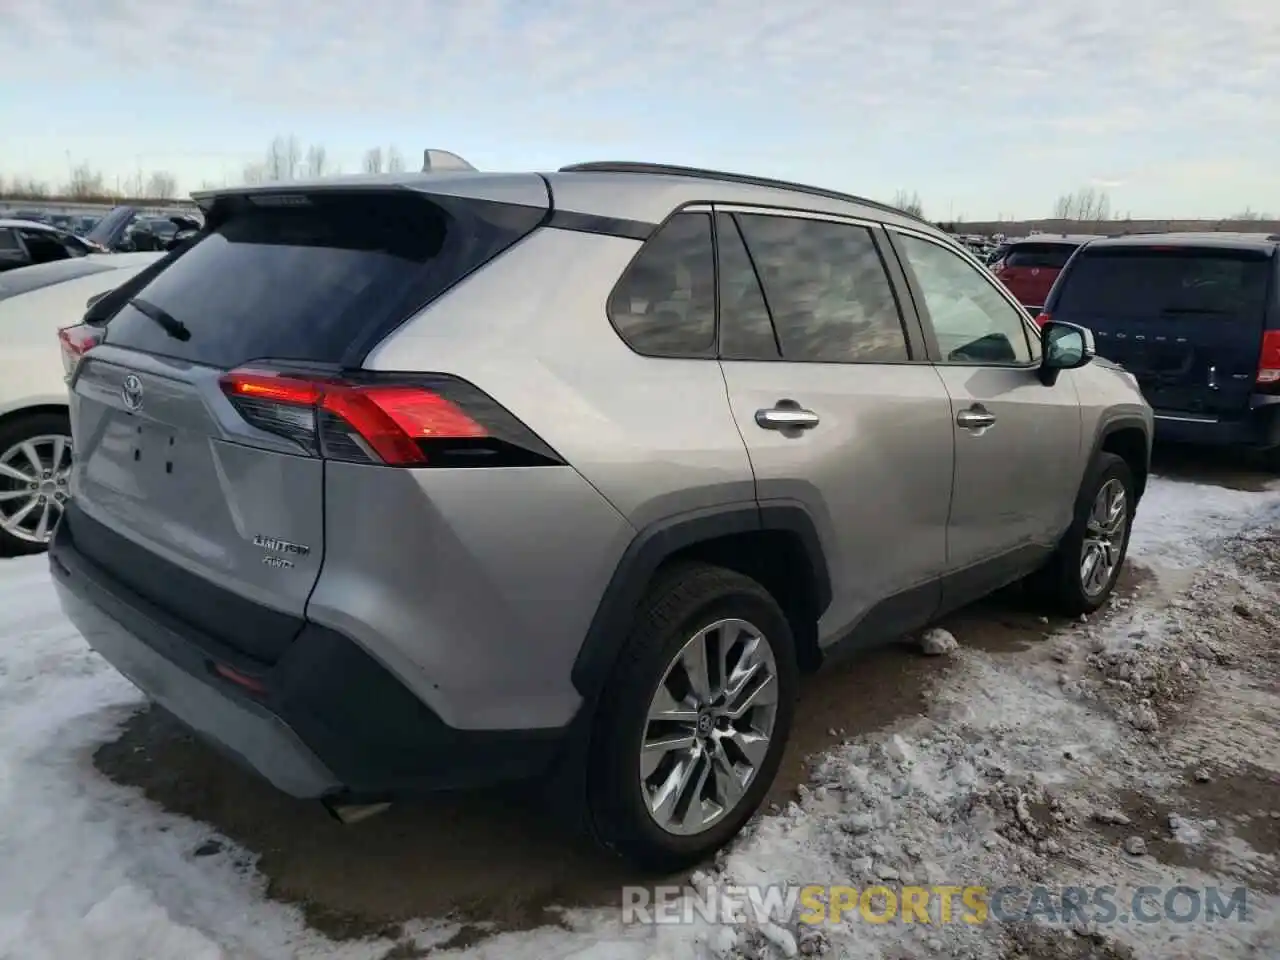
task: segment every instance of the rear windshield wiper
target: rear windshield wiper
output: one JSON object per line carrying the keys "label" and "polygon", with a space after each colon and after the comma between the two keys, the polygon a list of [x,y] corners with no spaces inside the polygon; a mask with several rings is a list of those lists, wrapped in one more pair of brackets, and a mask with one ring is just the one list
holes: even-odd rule
{"label": "rear windshield wiper", "polygon": [[184,342],[189,340],[191,335],[189,329],[179,320],[163,309],[141,298],[129,299],[128,304],[160,326],[170,337]]}

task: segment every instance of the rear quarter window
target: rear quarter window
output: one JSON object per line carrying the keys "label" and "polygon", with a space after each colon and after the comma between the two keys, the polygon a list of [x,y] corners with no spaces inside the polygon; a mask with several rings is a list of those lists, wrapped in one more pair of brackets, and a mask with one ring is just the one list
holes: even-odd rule
{"label": "rear quarter window", "polygon": [[1265,309],[1275,261],[1263,251],[1229,249],[1096,247],[1085,250],[1063,278],[1054,311],[1057,316],[1087,314],[1141,318],[1186,315],[1215,315],[1248,319],[1260,318]]}
{"label": "rear quarter window", "polygon": [[642,247],[613,289],[607,305],[608,316],[621,339],[636,352],[646,356],[670,358],[712,357],[715,343],[715,273],[711,218],[707,213],[678,213],[667,221]]}

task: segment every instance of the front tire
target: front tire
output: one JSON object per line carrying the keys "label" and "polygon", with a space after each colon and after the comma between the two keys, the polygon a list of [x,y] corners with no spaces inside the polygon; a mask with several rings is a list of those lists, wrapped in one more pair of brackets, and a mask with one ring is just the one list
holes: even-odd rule
{"label": "front tire", "polygon": [[735,836],[755,812],[775,778],[790,731],[798,686],[794,642],[788,621],[776,601],[760,584],[733,571],[689,562],[660,572],[641,602],[634,624],[604,693],[593,736],[588,769],[588,800],[595,837],[608,849],[645,870],[669,874],[707,858]]}
{"label": "front tire", "polygon": [[1046,567],[1030,579],[1031,589],[1057,612],[1070,616],[1092,613],[1104,605],[1111,596],[1126,558],[1136,503],[1136,487],[1131,469],[1120,456],[1107,452],[1098,454],[1087,473],[1076,502],[1073,521]]}
{"label": "front tire", "polygon": [[45,551],[68,498],[72,451],[70,422],[66,414],[49,411],[17,416],[0,427],[0,556],[8,557],[35,554]]}

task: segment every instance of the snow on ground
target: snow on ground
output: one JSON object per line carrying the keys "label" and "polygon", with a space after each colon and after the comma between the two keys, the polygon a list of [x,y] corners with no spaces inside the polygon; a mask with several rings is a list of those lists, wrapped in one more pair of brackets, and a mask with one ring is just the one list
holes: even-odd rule
{"label": "snow on ground", "polygon": [[[1024,652],[962,650],[940,659],[927,713],[852,739],[815,763],[813,784],[786,810],[762,818],[694,884],[1015,884],[1198,887],[1247,884],[1253,889],[1248,922],[1030,925],[869,923],[858,919],[817,929],[786,921],[773,925],[622,926],[613,912],[567,911],[564,928],[499,935],[463,950],[431,954],[473,960],[762,958],[821,953],[850,960],[922,957],[1151,958],[1280,956],[1280,869],[1275,850],[1252,846],[1259,818],[1280,817],[1280,796],[1260,792],[1261,809],[1195,809],[1190,790],[1232,784],[1247,772],[1280,778],[1280,662],[1277,658],[1280,492],[1250,493],[1156,479],[1140,511],[1130,555],[1157,575],[1139,595]],[[168,813],[96,773],[90,755],[142,702],[136,691],[93,654],[58,612],[43,558],[0,562],[0,958],[136,960],[308,957],[358,960],[409,955],[407,942],[333,943],[307,929],[298,910],[270,901],[249,855],[224,842],[228,855],[195,859],[191,852],[211,836],[209,827]],[[411,938],[423,950],[451,935],[449,926],[424,919]]]}

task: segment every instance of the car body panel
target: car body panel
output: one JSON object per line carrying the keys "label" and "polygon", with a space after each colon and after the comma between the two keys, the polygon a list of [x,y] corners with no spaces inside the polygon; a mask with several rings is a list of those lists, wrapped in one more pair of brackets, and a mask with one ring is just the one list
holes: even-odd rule
{"label": "car body panel", "polygon": [[[838,640],[880,600],[942,576],[947,566],[948,510],[951,497],[953,435],[947,390],[930,364],[843,364],[722,361],[729,397],[752,462],[760,502],[789,501],[803,503],[816,522],[833,582],[833,600],[818,629],[823,646]],[[794,434],[760,428],[755,421],[756,412],[769,408],[790,399],[821,418],[817,427]]]}
{"label": "car body panel", "polygon": [[[35,406],[67,407],[67,390],[57,337],[58,329],[79,323],[89,298],[113,288],[138,273],[158,257],[153,254],[103,256],[98,262],[109,269],[0,299],[0,416]],[[58,264],[27,267],[0,278],[1,289],[7,276],[11,281],[26,270],[40,271]],[[96,258],[87,256],[86,261],[94,262]]]}
{"label": "car body panel", "polygon": [[[463,282],[385,340],[364,362],[369,370],[446,370],[480,385],[514,415],[530,425],[638,529],[667,517],[725,503],[750,502],[755,498],[751,464],[725,395],[725,382],[716,364],[699,360],[647,358],[635,353],[615,334],[603,307],[616,281],[640,247],[639,241],[549,228],[524,239],[480,275]],[[552,270],[564,280],[551,288],[538,280]],[[510,297],[511,290],[530,291],[528,296]],[[617,384],[636,384],[636,390],[618,390]]]}

